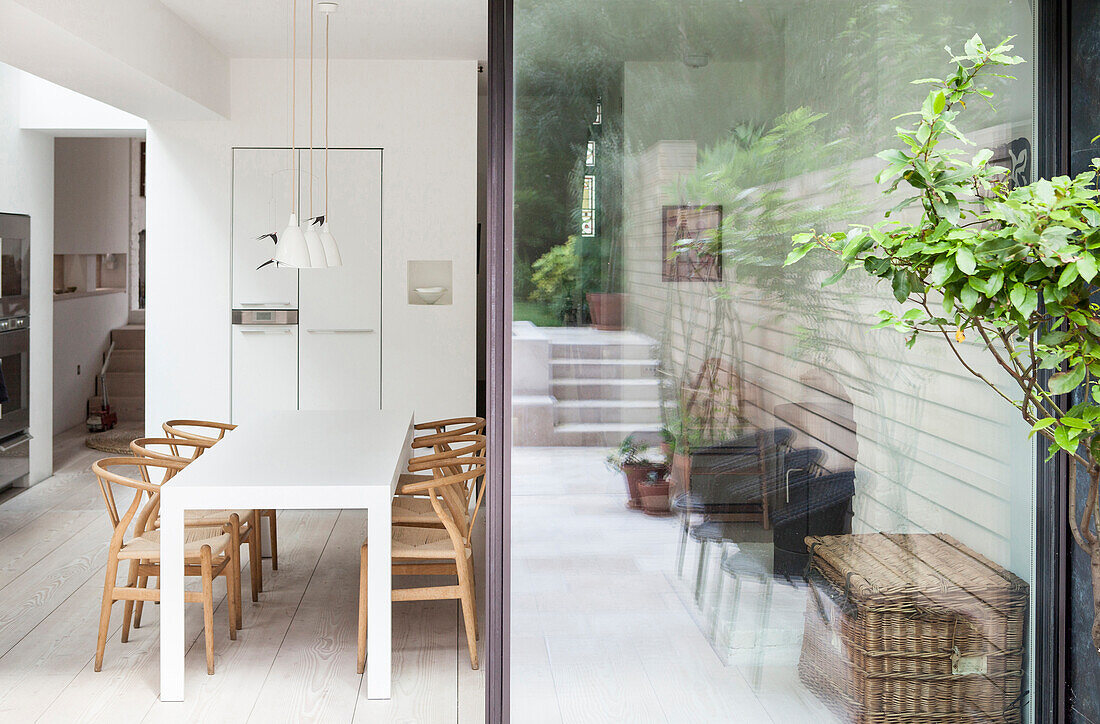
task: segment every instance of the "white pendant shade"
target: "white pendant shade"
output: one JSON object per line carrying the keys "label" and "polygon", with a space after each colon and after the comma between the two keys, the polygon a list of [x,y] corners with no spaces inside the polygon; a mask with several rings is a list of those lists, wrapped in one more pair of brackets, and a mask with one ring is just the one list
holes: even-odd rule
{"label": "white pendant shade", "polygon": [[327,266],[326,260],[326,256],[320,236],[312,220],[303,235],[308,252],[310,261],[308,266],[312,268],[323,268]]}
{"label": "white pendant shade", "polygon": [[310,267],[310,256],[306,240],[303,233],[298,225],[296,214],[291,214],[286,229],[279,235],[274,258],[277,263],[284,266],[303,268]]}
{"label": "white pendant shade", "polygon": [[323,248],[327,266],[332,267],[337,267],[342,265],[342,260],[340,252],[335,240],[330,231],[327,221],[322,226],[319,235]]}

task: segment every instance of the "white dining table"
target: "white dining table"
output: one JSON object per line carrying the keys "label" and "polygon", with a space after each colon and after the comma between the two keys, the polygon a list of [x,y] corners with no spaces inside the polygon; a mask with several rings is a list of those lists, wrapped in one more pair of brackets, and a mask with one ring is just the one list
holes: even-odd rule
{"label": "white dining table", "polygon": [[[389,699],[391,687],[391,508],[393,493],[410,456],[413,431],[413,410],[396,408],[383,411],[299,411],[271,412],[240,420],[237,428],[161,487],[160,517],[162,554],[160,667],[162,701],[182,701],[184,696],[184,606],[183,519],[185,510],[218,509],[367,509],[368,555],[368,630],[366,672],[368,699]],[[247,631],[248,612],[244,613]]]}

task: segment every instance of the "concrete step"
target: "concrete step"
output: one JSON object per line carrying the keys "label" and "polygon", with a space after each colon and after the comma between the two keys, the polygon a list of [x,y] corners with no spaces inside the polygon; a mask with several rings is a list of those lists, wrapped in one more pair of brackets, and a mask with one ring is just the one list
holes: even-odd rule
{"label": "concrete step", "polygon": [[612,447],[619,445],[627,436],[634,435],[653,445],[659,444],[661,424],[603,423],[570,423],[555,426],[553,432],[555,446],[589,446]]}
{"label": "concrete step", "polygon": [[592,379],[569,378],[551,381],[551,393],[558,401],[573,400],[618,400],[631,401],[635,400],[658,401],[660,396],[660,382],[655,379]]}
{"label": "concrete step", "polygon": [[659,402],[650,401],[594,400],[576,400],[572,401],[558,401],[554,406],[556,425],[575,423],[608,423],[615,424],[622,423],[650,425],[655,423],[659,425],[661,420],[661,406]]}
{"label": "concrete step", "polygon": [[144,397],[122,396],[117,396],[111,393],[109,400],[112,409],[116,414],[120,422],[139,422],[144,421],[145,415],[145,404]]}
{"label": "concrete step", "polygon": [[128,325],[112,330],[111,339],[115,346],[116,351],[120,349],[144,350],[145,344],[145,327],[142,325]]}
{"label": "concrete step", "polygon": [[127,372],[109,371],[106,376],[106,383],[108,395],[112,403],[116,397],[144,397],[145,391],[145,378],[144,371],[136,372]]}
{"label": "concrete step", "polygon": [[627,359],[634,360],[651,358],[654,353],[654,344],[640,342],[622,343],[595,341],[589,342],[552,342],[551,347],[551,358],[557,360],[594,359]]}
{"label": "concrete step", "polygon": [[586,379],[651,379],[655,378],[658,361],[653,359],[624,360],[620,359],[592,359],[581,361],[552,359],[550,363],[552,381],[581,378]]}
{"label": "concrete step", "polygon": [[130,349],[118,349],[116,348],[112,354],[109,367],[109,371],[114,372],[144,372],[145,366],[145,355],[144,350]]}

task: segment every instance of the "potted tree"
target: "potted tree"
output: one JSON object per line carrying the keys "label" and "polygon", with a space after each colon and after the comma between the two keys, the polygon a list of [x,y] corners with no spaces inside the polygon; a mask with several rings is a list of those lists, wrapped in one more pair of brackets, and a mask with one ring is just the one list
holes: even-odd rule
{"label": "potted tree", "polygon": [[[888,282],[899,307],[878,311],[878,326],[902,332],[910,349],[920,336],[930,335],[947,347],[962,366],[1018,410],[1033,432],[1048,439],[1050,456],[1065,453],[1088,482],[1084,508],[1079,508],[1078,475],[1070,475],[1067,492],[1068,520],[1074,541],[1091,559],[1094,617],[1090,638],[1100,652],[1100,306],[1092,302],[1100,292],[1100,191],[1096,189],[1100,159],[1094,159],[1092,169],[1075,177],[1062,176],[1013,187],[1008,170],[991,164],[991,150],[963,155],[957,145],[968,142],[954,123],[967,102],[993,95],[981,82],[1002,67],[1024,62],[1010,53],[1009,39],[989,49],[976,34],[952,60],[954,70],[947,78],[919,80],[932,86],[911,128],[899,130],[900,147],[878,153],[887,165],[877,176],[891,194],[904,185],[907,198],[877,223],[824,234],[813,232],[798,234],[786,263],[795,263],[812,250],[823,249],[839,258],[839,269],[823,283],[835,283],[851,268]],[[974,355],[986,355],[1007,373],[1003,383],[985,375],[971,363]],[[1075,404],[1063,405],[1060,396],[1069,394]],[[907,210],[901,222],[888,217]]]}
{"label": "potted tree", "polygon": [[623,473],[626,482],[630,506],[635,508],[641,506],[641,485],[651,473],[656,473],[663,478],[668,466],[653,460],[649,457],[650,446],[631,435],[626,437],[618,447],[606,459],[608,465],[611,469]]}

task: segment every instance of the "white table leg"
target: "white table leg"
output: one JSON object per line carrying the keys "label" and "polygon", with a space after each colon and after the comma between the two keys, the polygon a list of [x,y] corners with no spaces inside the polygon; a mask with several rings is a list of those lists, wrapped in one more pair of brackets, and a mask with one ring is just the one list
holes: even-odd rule
{"label": "white table leg", "polygon": [[171,487],[167,485],[161,491],[160,517],[161,521],[161,595],[160,616],[161,622],[160,647],[161,701],[183,701],[184,693],[184,566],[183,555],[184,539],[182,506],[176,503]]}
{"label": "white table leg", "polygon": [[366,663],[367,693],[368,699],[389,699],[391,695],[391,532],[391,506],[389,496],[385,495],[372,502],[368,510],[368,564],[367,653]]}

